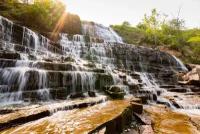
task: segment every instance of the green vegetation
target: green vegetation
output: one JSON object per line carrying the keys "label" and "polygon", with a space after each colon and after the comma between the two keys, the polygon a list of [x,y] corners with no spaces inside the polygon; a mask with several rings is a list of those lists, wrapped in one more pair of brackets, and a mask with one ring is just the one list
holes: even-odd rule
{"label": "green vegetation", "polygon": [[154,48],[171,52],[180,58],[185,62],[189,63],[193,63],[200,64],[200,29],[186,29],[184,26],[184,20],[178,18],[168,19],[168,15],[162,15],[157,12],[156,9],[153,9],[150,16],[149,16],[145,14],[143,20],[137,26],[133,26],[128,22],[124,22],[123,24],[119,25],[113,25],[111,26],[119,35],[123,37],[124,41],[127,43],[138,45],[141,45]]}
{"label": "green vegetation", "polygon": [[15,0],[7,0],[9,1],[0,2],[0,15],[1,15],[14,21],[21,24],[26,26],[32,29],[42,33],[53,32],[65,32],[69,33],[76,34],[81,32],[81,22],[79,16],[71,14],[66,12],[66,8],[65,5],[57,0],[35,0],[35,4],[21,4],[19,3]]}
{"label": "green vegetation", "polygon": [[[186,29],[184,26],[184,20],[178,18],[168,19],[168,15],[163,15],[158,13],[154,8],[149,16],[145,14],[143,19],[136,27],[132,26],[129,22],[125,22],[120,25],[114,25],[112,26],[115,31],[119,33],[123,38],[126,43],[146,46],[166,51],[171,52],[180,58],[185,62],[194,63],[200,64],[200,29]],[[18,0],[2,0],[0,3],[0,15],[1,15],[12,20],[16,23],[29,27],[31,29],[39,32],[56,39],[58,33],[62,32],[72,34],[81,34],[81,21],[79,16],[68,13],[67,14],[65,5],[57,0],[35,0],[35,4],[21,4],[16,1]]]}

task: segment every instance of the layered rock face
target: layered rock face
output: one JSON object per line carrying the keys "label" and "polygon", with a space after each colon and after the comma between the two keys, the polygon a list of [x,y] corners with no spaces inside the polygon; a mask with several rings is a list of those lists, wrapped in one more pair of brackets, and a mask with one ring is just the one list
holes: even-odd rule
{"label": "layered rock face", "polygon": [[115,85],[119,85],[127,94],[131,94],[143,98],[148,98],[148,100],[156,101],[158,97],[161,93],[166,91],[158,85],[166,85],[175,84],[177,81],[176,72],[182,72],[187,70],[180,61],[173,56],[166,53],[151,49],[127,44],[123,43],[122,39],[111,29],[94,23],[83,23],[82,26],[84,35],[70,35],[62,33],[61,32],[59,42],[53,42],[47,38],[24,27],[14,24],[10,21],[0,16],[0,90],[1,94],[0,99],[0,103],[3,105],[8,103],[40,101],[44,101],[62,99],[66,99],[70,95],[78,93],[82,93],[86,96],[88,91],[102,92],[105,87],[109,88]]}
{"label": "layered rock face", "polygon": [[[2,117],[0,121],[0,131],[7,133],[16,132],[20,133],[24,132],[26,133],[39,131],[49,133],[87,132],[92,133],[103,131],[106,133],[127,133],[131,124],[132,133],[136,133],[136,128],[138,133],[146,132],[153,133],[151,120],[146,120],[146,116],[143,110],[143,104],[151,104],[158,107],[162,110],[159,104],[163,104],[164,114],[167,106],[173,110],[186,113],[199,115],[200,101],[199,97],[200,93],[200,89],[198,85],[191,85],[191,83],[180,82],[177,72],[180,74],[186,74],[183,78],[190,81],[191,76],[198,74],[198,69],[195,68],[186,75],[187,69],[180,60],[169,54],[156,50],[123,43],[123,40],[111,29],[95,23],[87,22],[82,22],[82,31],[83,35],[72,35],[64,33],[60,33],[58,42],[54,42],[47,38],[25,27],[17,25],[7,19],[0,16],[0,114]],[[154,123],[166,124],[166,120],[163,120],[164,123],[156,122]],[[111,100],[108,96],[114,99],[121,99],[119,100]],[[148,110],[154,114],[153,110],[146,108]],[[155,116],[155,122],[159,117]],[[178,123],[181,124],[178,117]],[[124,132],[124,128],[127,128]]]}
{"label": "layered rock face", "polygon": [[180,79],[183,80],[179,82],[183,84],[193,85],[200,86],[200,65],[190,65],[191,69],[188,73],[184,74],[182,74],[182,78]]}

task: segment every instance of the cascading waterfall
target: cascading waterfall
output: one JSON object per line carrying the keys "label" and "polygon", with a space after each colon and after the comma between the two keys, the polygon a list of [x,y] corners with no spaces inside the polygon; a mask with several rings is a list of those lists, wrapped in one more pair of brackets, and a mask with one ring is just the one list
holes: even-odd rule
{"label": "cascading waterfall", "polygon": [[[27,69],[23,68],[24,69],[18,68],[9,68],[11,69],[8,69],[4,70],[6,69],[1,70],[0,75],[1,73],[1,83],[0,85],[5,85],[6,89],[6,92],[5,90],[1,90],[3,91],[2,94],[3,94],[0,99],[2,103],[3,102],[13,102],[22,100],[22,92],[25,88],[28,78],[28,75],[26,73]],[[17,88],[16,92],[11,92],[10,94],[10,91],[12,87]]]}
{"label": "cascading waterfall", "polygon": [[[70,82],[72,86],[71,89],[72,87],[72,93],[80,92],[84,92],[91,91],[95,89],[95,84],[96,78],[94,73],[90,72],[85,72],[75,71],[73,72],[68,72],[64,73],[64,77],[69,76],[71,77],[71,82]],[[67,87],[67,85],[69,81],[68,82],[67,78],[64,78],[63,81],[63,85],[66,85]]]}
{"label": "cascading waterfall", "polygon": [[13,22],[8,20],[9,19],[3,18],[5,17],[0,16],[0,43],[4,44],[3,45],[3,49],[10,50],[10,51],[14,51],[14,45],[11,43],[12,39],[13,29],[12,31],[13,27]]}
{"label": "cascading waterfall", "polygon": [[[142,89],[143,91],[143,93],[141,94],[140,92],[140,95],[145,94],[143,95],[149,95],[150,99],[149,97],[150,101],[156,101],[157,101],[157,99],[161,98],[158,96],[158,91],[159,93],[160,94],[166,91],[165,89],[160,88],[158,84],[156,83],[156,79],[149,73],[142,72],[140,73],[139,74],[141,79],[143,84],[144,84]],[[156,96],[156,100],[155,99],[153,96],[154,95]]]}
{"label": "cascading waterfall", "polygon": [[103,65],[107,65],[108,67],[108,65],[113,68],[115,67],[114,62],[114,58],[112,56],[112,46],[108,45],[110,44],[102,43],[92,43],[90,49],[89,48],[89,53],[91,57],[91,59]]}
{"label": "cascading waterfall", "polygon": [[40,70],[38,71],[39,73],[39,79],[38,77],[39,81],[39,86],[38,84],[39,90],[37,90],[37,94],[41,100],[50,100],[51,98],[51,97],[48,87],[48,81],[47,72],[44,70]]}
{"label": "cascading waterfall", "polygon": [[24,26],[23,36],[23,40],[22,45],[26,46],[30,48],[33,48],[35,51],[36,53],[37,51],[39,47],[38,48],[39,44],[39,38],[36,33],[25,27]]}
{"label": "cascading waterfall", "polygon": [[49,44],[49,39],[45,38],[44,36],[40,36],[31,30],[25,27],[23,27],[23,36],[22,45],[26,46],[30,48],[33,48],[35,51],[36,52],[40,50],[40,51],[44,50],[42,51],[48,51],[48,47],[50,47]]}
{"label": "cascading waterfall", "polygon": [[73,40],[70,41],[68,38],[68,35],[66,34],[62,34],[60,35],[61,37],[60,44],[61,44],[63,52],[64,52],[64,55],[69,56],[76,58],[80,58],[81,56],[82,49],[85,45],[84,39],[83,36],[79,35],[75,35],[73,36]]}
{"label": "cascading waterfall", "polygon": [[[45,101],[54,99],[65,98],[72,93],[83,92],[83,93],[94,90],[103,89],[104,86],[120,85],[121,88],[129,94],[130,87],[136,85],[142,84],[140,90],[132,89],[137,96],[148,95],[150,100],[166,102],[172,107],[174,106],[159,94],[168,92],[164,88],[160,88],[159,81],[155,74],[160,72],[152,72],[158,69],[161,73],[164,69],[169,69],[169,73],[175,70],[187,71],[182,62],[175,57],[150,49],[124,44],[121,37],[120,37],[111,29],[95,23],[83,22],[82,27],[83,35],[71,35],[64,33],[60,33],[60,39],[55,45],[47,38],[25,27],[21,28],[23,33],[21,42],[15,43],[11,42],[14,38],[13,31],[14,24],[10,21],[0,16],[0,37],[2,44],[0,44],[0,56],[2,56],[0,59],[0,102],[27,101],[32,99]],[[152,71],[150,67],[158,65],[158,67]],[[131,76],[132,72],[139,74],[139,79],[136,75]]]}
{"label": "cascading waterfall", "polygon": [[[36,72],[35,74],[37,75],[38,83],[33,83],[38,86],[39,89],[46,89],[47,87],[47,80],[48,82],[46,71],[42,70],[34,69],[27,67],[14,67],[16,68],[13,68],[1,69],[0,72],[1,77],[0,75],[1,80],[0,81],[0,85],[5,85],[5,90],[1,90],[3,95],[0,98],[1,102],[5,102],[10,101],[15,102],[13,101],[18,101],[22,100],[23,96],[23,92],[27,90],[27,85],[32,81],[28,81],[31,79],[30,73],[31,71],[35,71]],[[46,92],[46,95],[43,94],[43,96],[49,96],[49,92],[48,91],[44,91]],[[41,90],[37,90],[37,94],[38,94],[41,96]],[[10,90],[14,90],[11,88],[14,88],[15,92],[12,92],[10,95]],[[45,97],[48,98],[50,97]],[[43,98],[39,98],[41,99]]]}
{"label": "cascading waterfall", "polygon": [[81,35],[76,34],[78,35],[73,35],[73,40],[74,42],[78,42],[85,43],[84,37],[85,36]]}
{"label": "cascading waterfall", "polygon": [[12,38],[11,39],[12,35],[12,32],[13,22],[8,20],[9,19],[3,18],[5,17],[0,16],[0,39],[1,39],[7,42],[11,42]]}
{"label": "cascading waterfall", "polygon": [[106,27],[102,25],[90,22],[83,22],[82,25],[82,30],[84,34],[84,35],[88,35],[92,37],[96,37],[102,39],[106,42],[112,42],[123,43],[122,38],[111,28]]}

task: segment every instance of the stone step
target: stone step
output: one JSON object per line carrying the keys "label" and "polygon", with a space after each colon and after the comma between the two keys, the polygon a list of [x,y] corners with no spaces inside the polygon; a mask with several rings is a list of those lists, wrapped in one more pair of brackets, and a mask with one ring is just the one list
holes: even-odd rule
{"label": "stone step", "polygon": [[1,115],[0,124],[0,130],[2,130],[13,127],[19,125],[27,123],[33,121],[46,117],[50,116],[54,113],[59,112],[57,111],[71,110],[77,108],[82,108],[95,105],[106,101],[108,99],[104,96],[97,96],[99,97],[90,98],[86,98],[81,100],[75,100],[59,102],[53,102],[47,105],[41,105],[31,106],[27,106],[26,109],[16,109],[10,113],[3,115]]}
{"label": "stone step", "polygon": [[200,92],[200,87],[196,87],[198,86],[194,87],[190,87],[191,91],[194,92]]}
{"label": "stone step", "polygon": [[[21,26],[17,24],[13,23],[12,28],[12,32],[11,43],[23,45],[25,45],[28,43],[24,43],[28,40],[24,40],[23,42],[24,31],[24,27]],[[56,44],[57,43],[55,43],[51,41],[50,40],[48,46],[43,46],[49,49],[55,50],[56,49],[60,49],[61,51],[61,46]],[[34,47],[34,42],[32,36],[29,41],[31,42],[25,47]],[[36,33],[38,36],[38,40],[39,38],[40,42],[39,46],[43,45],[41,43],[42,37],[41,35]],[[26,32],[28,32],[27,30]]]}
{"label": "stone step", "polygon": [[106,71],[107,70],[98,68],[87,66],[89,65],[84,65],[84,68],[83,66],[79,66],[73,62],[68,61],[61,63],[63,62],[54,62],[38,61],[33,61],[19,60],[5,59],[1,59],[0,57],[0,68],[6,68],[23,67],[27,67],[35,69],[42,69],[48,71],[48,70],[57,71],[84,71],[88,72],[105,73]]}
{"label": "stone step", "polygon": [[8,44],[4,45],[6,44],[0,42],[0,50],[3,51],[10,51],[8,50],[12,51],[11,50],[16,52],[20,52],[27,53],[27,54],[32,52],[36,52],[36,50],[38,54],[47,54],[47,49],[48,51],[49,52],[50,52],[58,54],[63,54],[62,50],[63,49],[52,46],[51,45],[46,48],[42,48],[35,50],[37,49],[28,46],[24,46],[21,44]]}
{"label": "stone step", "polygon": [[172,88],[166,89],[171,92],[175,92],[184,93],[192,91],[188,88],[184,88],[180,87],[178,88],[179,87],[175,88]]}
{"label": "stone step", "polygon": [[[69,95],[73,95],[75,97],[71,97],[69,98],[74,98],[81,97],[77,95],[80,94],[82,94],[82,97],[90,96],[95,97],[96,95],[91,92],[87,91],[75,91],[66,87],[58,87],[54,88],[41,89],[35,90],[23,91],[7,92],[1,93],[0,98],[2,99],[0,100],[9,99],[7,98],[13,99],[17,101],[17,99],[19,99],[25,102],[35,102],[42,101],[59,100],[63,100],[67,99]],[[20,93],[20,98],[18,98],[19,96]]]}
{"label": "stone step", "polygon": [[84,70],[75,66],[77,65],[74,65],[76,64],[70,62],[62,63],[47,62],[43,61],[31,61],[19,60],[3,59],[0,58],[0,67],[2,68],[6,68],[23,67],[27,67],[41,69],[46,70],[63,71],[69,71]]}
{"label": "stone step", "polygon": [[19,88],[13,85],[0,85],[0,93],[3,94],[1,93],[6,93],[12,91],[17,91],[17,88]]}
{"label": "stone step", "polygon": [[[120,114],[117,115],[119,116],[114,116],[114,118],[112,119],[110,119],[102,124],[98,124],[100,125],[94,129],[87,134],[92,134],[96,133],[101,134],[99,133],[112,134],[118,134],[120,133],[125,134],[131,129],[129,129],[132,125],[133,130],[135,130],[134,133],[135,134],[139,133],[138,128],[139,126],[147,124],[139,117],[142,112],[143,114],[143,106],[144,105],[132,102],[131,101],[130,106],[129,106]],[[119,105],[114,105],[111,107],[116,107]],[[121,109],[117,109],[118,113]],[[112,114],[109,115],[112,117]],[[101,116],[98,118],[102,118]],[[105,115],[107,114],[102,113]],[[140,114],[137,114],[138,113]]]}
{"label": "stone step", "polygon": [[155,94],[134,94],[135,97],[140,98],[143,104],[146,104],[150,101],[157,101],[157,95]]}
{"label": "stone step", "polygon": [[[106,85],[110,85],[114,83],[112,76],[106,73],[83,72],[77,71],[46,71],[35,69],[28,70],[24,72],[23,71],[23,67],[22,70],[16,70],[16,68],[12,69],[14,70],[6,69],[0,70],[0,85],[3,85],[4,90],[1,91],[7,91],[13,92],[11,91],[26,90],[24,91],[31,90],[35,90],[43,88],[48,88],[65,87],[69,90],[73,88],[75,91],[75,89],[79,90],[86,89],[94,88],[97,89],[101,89]],[[5,85],[8,85],[6,88]],[[10,89],[8,90],[8,86]]]}
{"label": "stone step", "polygon": [[174,88],[178,86],[174,85],[161,85],[158,87],[163,88]]}
{"label": "stone step", "polygon": [[15,59],[20,60],[20,54],[15,52],[1,51],[0,52],[0,58],[7,59]]}
{"label": "stone step", "polygon": [[134,94],[148,95],[146,96],[154,94],[160,95],[162,91],[160,90],[155,91],[147,90],[139,89],[141,90],[137,90],[132,93]]}
{"label": "stone step", "polygon": [[184,94],[186,95],[196,95],[200,97],[200,91],[198,92],[188,92]]}

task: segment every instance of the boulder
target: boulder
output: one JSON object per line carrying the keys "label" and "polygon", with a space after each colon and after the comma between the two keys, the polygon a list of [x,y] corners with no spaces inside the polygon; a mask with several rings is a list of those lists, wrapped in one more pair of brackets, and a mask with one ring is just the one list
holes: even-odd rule
{"label": "boulder", "polygon": [[183,81],[178,82],[182,84],[193,85],[200,86],[200,65],[190,65],[192,66],[192,70],[188,72],[188,73],[183,76],[182,77]]}
{"label": "boulder", "polygon": [[79,98],[84,98],[85,96],[83,93],[79,92],[80,93],[75,93],[70,95],[71,100],[72,99]]}
{"label": "boulder", "polygon": [[124,90],[124,86],[120,85],[113,85],[109,87],[106,87],[104,88],[106,93],[112,97],[114,99],[123,99],[125,95],[126,94]]}
{"label": "boulder", "polygon": [[89,98],[90,97],[96,97],[96,93],[93,91],[88,91]]}

